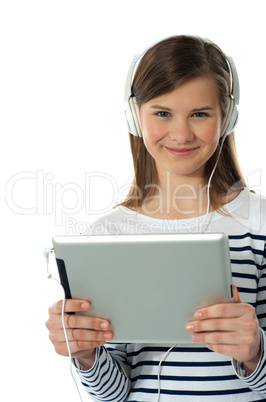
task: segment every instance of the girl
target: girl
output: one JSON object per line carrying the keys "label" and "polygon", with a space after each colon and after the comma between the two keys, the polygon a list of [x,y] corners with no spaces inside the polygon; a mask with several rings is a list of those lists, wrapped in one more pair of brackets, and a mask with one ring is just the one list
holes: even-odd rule
{"label": "girl", "polygon": [[[165,355],[173,345],[119,344],[107,343],[113,338],[109,323],[105,320],[66,314],[65,319],[72,355],[82,383],[95,401],[157,401],[157,394],[161,401],[255,401],[266,400],[266,368],[265,345],[266,309],[266,200],[249,191],[246,186],[237,161],[233,131],[237,120],[238,86],[237,75],[233,62],[214,44],[197,37],[187,36],[177,36],[163,40],[152,47],[144,54],[139,63],[131,85],[131,73],[134,69],[133,62],[126,86],[126,115],[130,133],[130,140],[135,173],[133,182],[125,201],[114,209],[110,214],[97,221],[91,233],[117,234],[115,227],[121,234],[150,232],[160,233],[201,231],[224,232],[229,236],[235,302],[231,304],[217,304],[195,311],[194,320],[187,323],[186,330],[191,333],[192,343],[175,345],[169,354]],[[50,308],[47,324],[56,352],[62,355],[68,355],[61,322],[61,300]],[[87,311],[91,307],[87,301],[67,300],[65,312]],[[161,376],[157,382],[158,367],[162,359]]]}

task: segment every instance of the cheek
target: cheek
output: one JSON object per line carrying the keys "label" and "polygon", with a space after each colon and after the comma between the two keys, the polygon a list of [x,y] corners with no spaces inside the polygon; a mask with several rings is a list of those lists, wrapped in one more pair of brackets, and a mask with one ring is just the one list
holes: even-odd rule
{"label": "cheek", "polygon": [[154,124],[150,123],[149,124],[145,124],[142,126],[143,132],[143,141],[147,148],[151,147],[160,141],[162,138],[163,137],[162,130],[158,124]]}
{"label": "cheek", "polygon": [[217,148],[216,147],[219,141],[221,129],[220,126],[220,124],[217,125],[217,123],[212,123],[214,124],[208,124],[210,125],[204,127],[201,131],[201,138],[204,143],[208,146]]}

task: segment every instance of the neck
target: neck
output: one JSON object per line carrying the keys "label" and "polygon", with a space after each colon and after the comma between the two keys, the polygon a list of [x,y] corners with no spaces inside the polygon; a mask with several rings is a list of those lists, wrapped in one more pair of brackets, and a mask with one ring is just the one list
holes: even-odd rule
{"label": "neck", "polygon": [[186,182],[184,182],[184,178],[171,174],[168,170],[164,177],[160,177],[160,184],[157,188],[157,192],[154,196],[147,199],[142,206],[142,213],[159,218],[187,219],[205,214],[207,210],[207,183],[200,177],[186,177]]}

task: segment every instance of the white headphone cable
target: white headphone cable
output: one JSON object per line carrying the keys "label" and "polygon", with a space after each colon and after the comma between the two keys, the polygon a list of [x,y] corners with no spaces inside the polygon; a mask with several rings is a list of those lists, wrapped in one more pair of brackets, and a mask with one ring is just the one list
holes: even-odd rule
{"label": "white headphone cable", "polygon": [[210,187],[211,181],[218,164],[223,146],[225,140],[227,136],[225,135],[224,135],[221,142],[220,148],[216,162],[214,167],[209,178],[207,188],[207,208],[205,216],[205,220],[203,225],[202,232],[203,233],[207,230],[208,226],[206,223],[207,222],[210,208]]}
{"label": "white headphone cable", "polygon": [[76,380],[73,373],[72,366],[72,356],[71,354],[69,342],[67,334],[64,320],[65,306],[66,299],[65,292],[64,288],[60,282],[49,273],[49,255],[52,251],[52,249],[50,248],[45,248],[43,251],[46,263],[46,265],[47,275],[48,279],[52,279],[57,282],[60,286],[62,290],[63,296],[63,300],[61,313],[62,325],[66,342],[69,357],[70,365],[70,372],[78,392],[80,400],[80,402],[83,402],[83,400]]}
{"label": "white headphone cable", "polygon": [[174,345],[169,349],[167,351],[163,356],[159,363],[158,368],[159,368],[158,373],[158,387],[157,402],[159,402],[160,398],[160,381],[161,367],[162,369],[161,365],[166,359],[172,350],[177,344]]}
{"label": "white headphone cable", "polygon": [[[207,208],[205,216],[205,220],[201,232],[203,233],[207,230],[208,226],[206,223],[207,222],[210,208],[210,184],[214,173],[218,164],[221,153],[226,136],[225,134],[222,139],[220,148],[216,162],[214,167],[209,178],[207,188]],[[162,364],[166,359],[172,350],[178,344],[176,344],[169,348],[168,350],[163,356],[159,363],[158,368],[158,385],[157,402],[161,401],[160,400],[160,390],[161,392],[160,385],[160,378],[162,366],[161,367]]]}

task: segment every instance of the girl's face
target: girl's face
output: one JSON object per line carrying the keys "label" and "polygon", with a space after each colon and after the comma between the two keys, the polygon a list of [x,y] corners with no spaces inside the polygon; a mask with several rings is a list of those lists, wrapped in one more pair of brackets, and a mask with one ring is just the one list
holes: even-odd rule
{"label": "girl's face", "polygon": [[198,177],[204,178],[204,168],[206,163],[213,154],[217,146],[220,136],[222,124],[222,114],[215,83],[209,78],[204,78],[200,77],[191,80],[169,93],[155,98],[141,105],[140,110],[140,117],[142,128],[144,145],[155,160],[159,178],[165,176],[166,171],[179,175]]}

